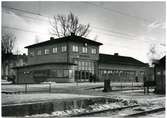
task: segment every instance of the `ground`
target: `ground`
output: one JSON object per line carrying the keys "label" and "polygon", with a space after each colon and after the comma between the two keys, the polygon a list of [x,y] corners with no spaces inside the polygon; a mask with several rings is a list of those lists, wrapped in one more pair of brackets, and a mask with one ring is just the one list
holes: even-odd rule
{"label": "ground", "polygon": [[[146,110],[165,107],[165,95],[157,95],[152,92],[148,94],[144,94],[143,88],[141,87],[143,83],[124,83],[126,84],[118,83],[111,83],[112,89],[114,91],[108,92],[106,93],[102,92],[103,87],[103,83],[60,83],[62,84],[56,83],[50,83],[52,84],[44,83],[46,84],[37,84],[25,86],[26,85],[2,85],[2,93],[3,91],[8,92],[6,91],[12,92],[16,92],[15,94],[2,94],[2,105],[15,104],[25,103],[30,102],[35,102],[46,101],[64,99],[64,100],[69,99],[76,99],[93,98],[101,96],[102,97],[117,98],[127,100],[137,100],[138,104],[140,104],[140,107],[133,109],[128,109],[119,111],[121,112],[115,113],[117,112],[111,113],[111,112],[103,114],[97,114],[93,116],[118,116],[119,113],[119,116],[127,114],[133,113],[138,110]],[[155,118],[159,117],[161,118],[165,117],[165,112],[157,112],[159,113],[154,113],[146,115],[149,117]],[[50,90],[50,86],[51,85],[51,92]],[[21,92],[22,93],[17,93],[17,92]],[[141,117],[145,117],[147,116],[143,116]],[[26,89],[26,94],[25,92]]]}

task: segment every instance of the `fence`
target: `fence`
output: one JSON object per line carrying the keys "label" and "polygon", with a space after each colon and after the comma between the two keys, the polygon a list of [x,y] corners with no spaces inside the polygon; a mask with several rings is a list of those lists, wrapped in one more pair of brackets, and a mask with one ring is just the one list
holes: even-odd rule
{"label": "fence", "polygon": [[10,94],[15,93],[21,93],[36,92],[47,92],[51,93],[52,88],[52,84],[50,83],[44,83],[42,84],[23,84],[15,85],[17,84],[3,85],[6,87],[2,87],[2,93]]}

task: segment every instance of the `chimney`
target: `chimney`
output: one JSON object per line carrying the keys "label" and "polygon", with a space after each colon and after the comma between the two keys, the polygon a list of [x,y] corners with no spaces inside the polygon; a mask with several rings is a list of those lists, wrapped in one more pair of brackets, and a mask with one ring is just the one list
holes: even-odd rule
{"label": "chimney", "polygon": [[50,37],[50,40],[54,40],[54,37]]}
{"label": "chimney", "polygon": [[75,36],[75,33],[71,32],[71,36]]}
{"label": "chimney", "polygon": [[119,56],[119,53],[114,53],[114,56]]}

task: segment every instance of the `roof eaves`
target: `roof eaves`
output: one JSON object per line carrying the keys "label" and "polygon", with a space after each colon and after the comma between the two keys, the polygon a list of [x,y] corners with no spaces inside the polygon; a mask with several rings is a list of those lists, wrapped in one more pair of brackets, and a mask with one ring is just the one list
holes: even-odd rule
{"label": "roof eaves", "polygon": [[63,62],[61,63],[45,63],[37,64],[29,65],[21,66],[13,67],[13,69],[23,68],[30,67],[38,66],[49,65],[53,64],[54,65],[62,65],[60,64],[65,65],[77,65],[73,63],[69,63]]}

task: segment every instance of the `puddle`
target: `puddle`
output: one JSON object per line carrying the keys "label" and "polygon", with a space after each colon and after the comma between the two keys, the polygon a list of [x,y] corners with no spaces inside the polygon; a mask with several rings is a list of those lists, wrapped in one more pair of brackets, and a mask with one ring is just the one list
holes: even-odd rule
{"label": "puddle", "polygon": [[104,104],[110,102],[110,103],[114,102],[118,102],[120,100],[116,99],[106,98],[101,97],[98,97],[94,98],[89,98],[79,99],[57,100],[49,102],[34,103],[30,103],[14,105],[8,105],[2,106],[2,116],[21,116],[37,114],[41,114],[45,113],[50,114],[55,111],[63,111],[73,109],[77,109],[86,108],[90,105],[92,105],[96,103],[99,104]]}
{"label": "puddle", "polygon": [[66,100],[62,100],[49,102],[36,103],[32,103],[15,105],[10,105],[2,106],[2,116],[23,116],[32,117],[38,116],[36,117],[43,116],[69,116],[75,114],[83,113],[87,113],[97,111],[111,109],[124,107],[130,105],[136,104],[136,101],[129,101],[118,98],[111,98],[97,97],[95,98],[76,99],[69,100],[71,99]]}

